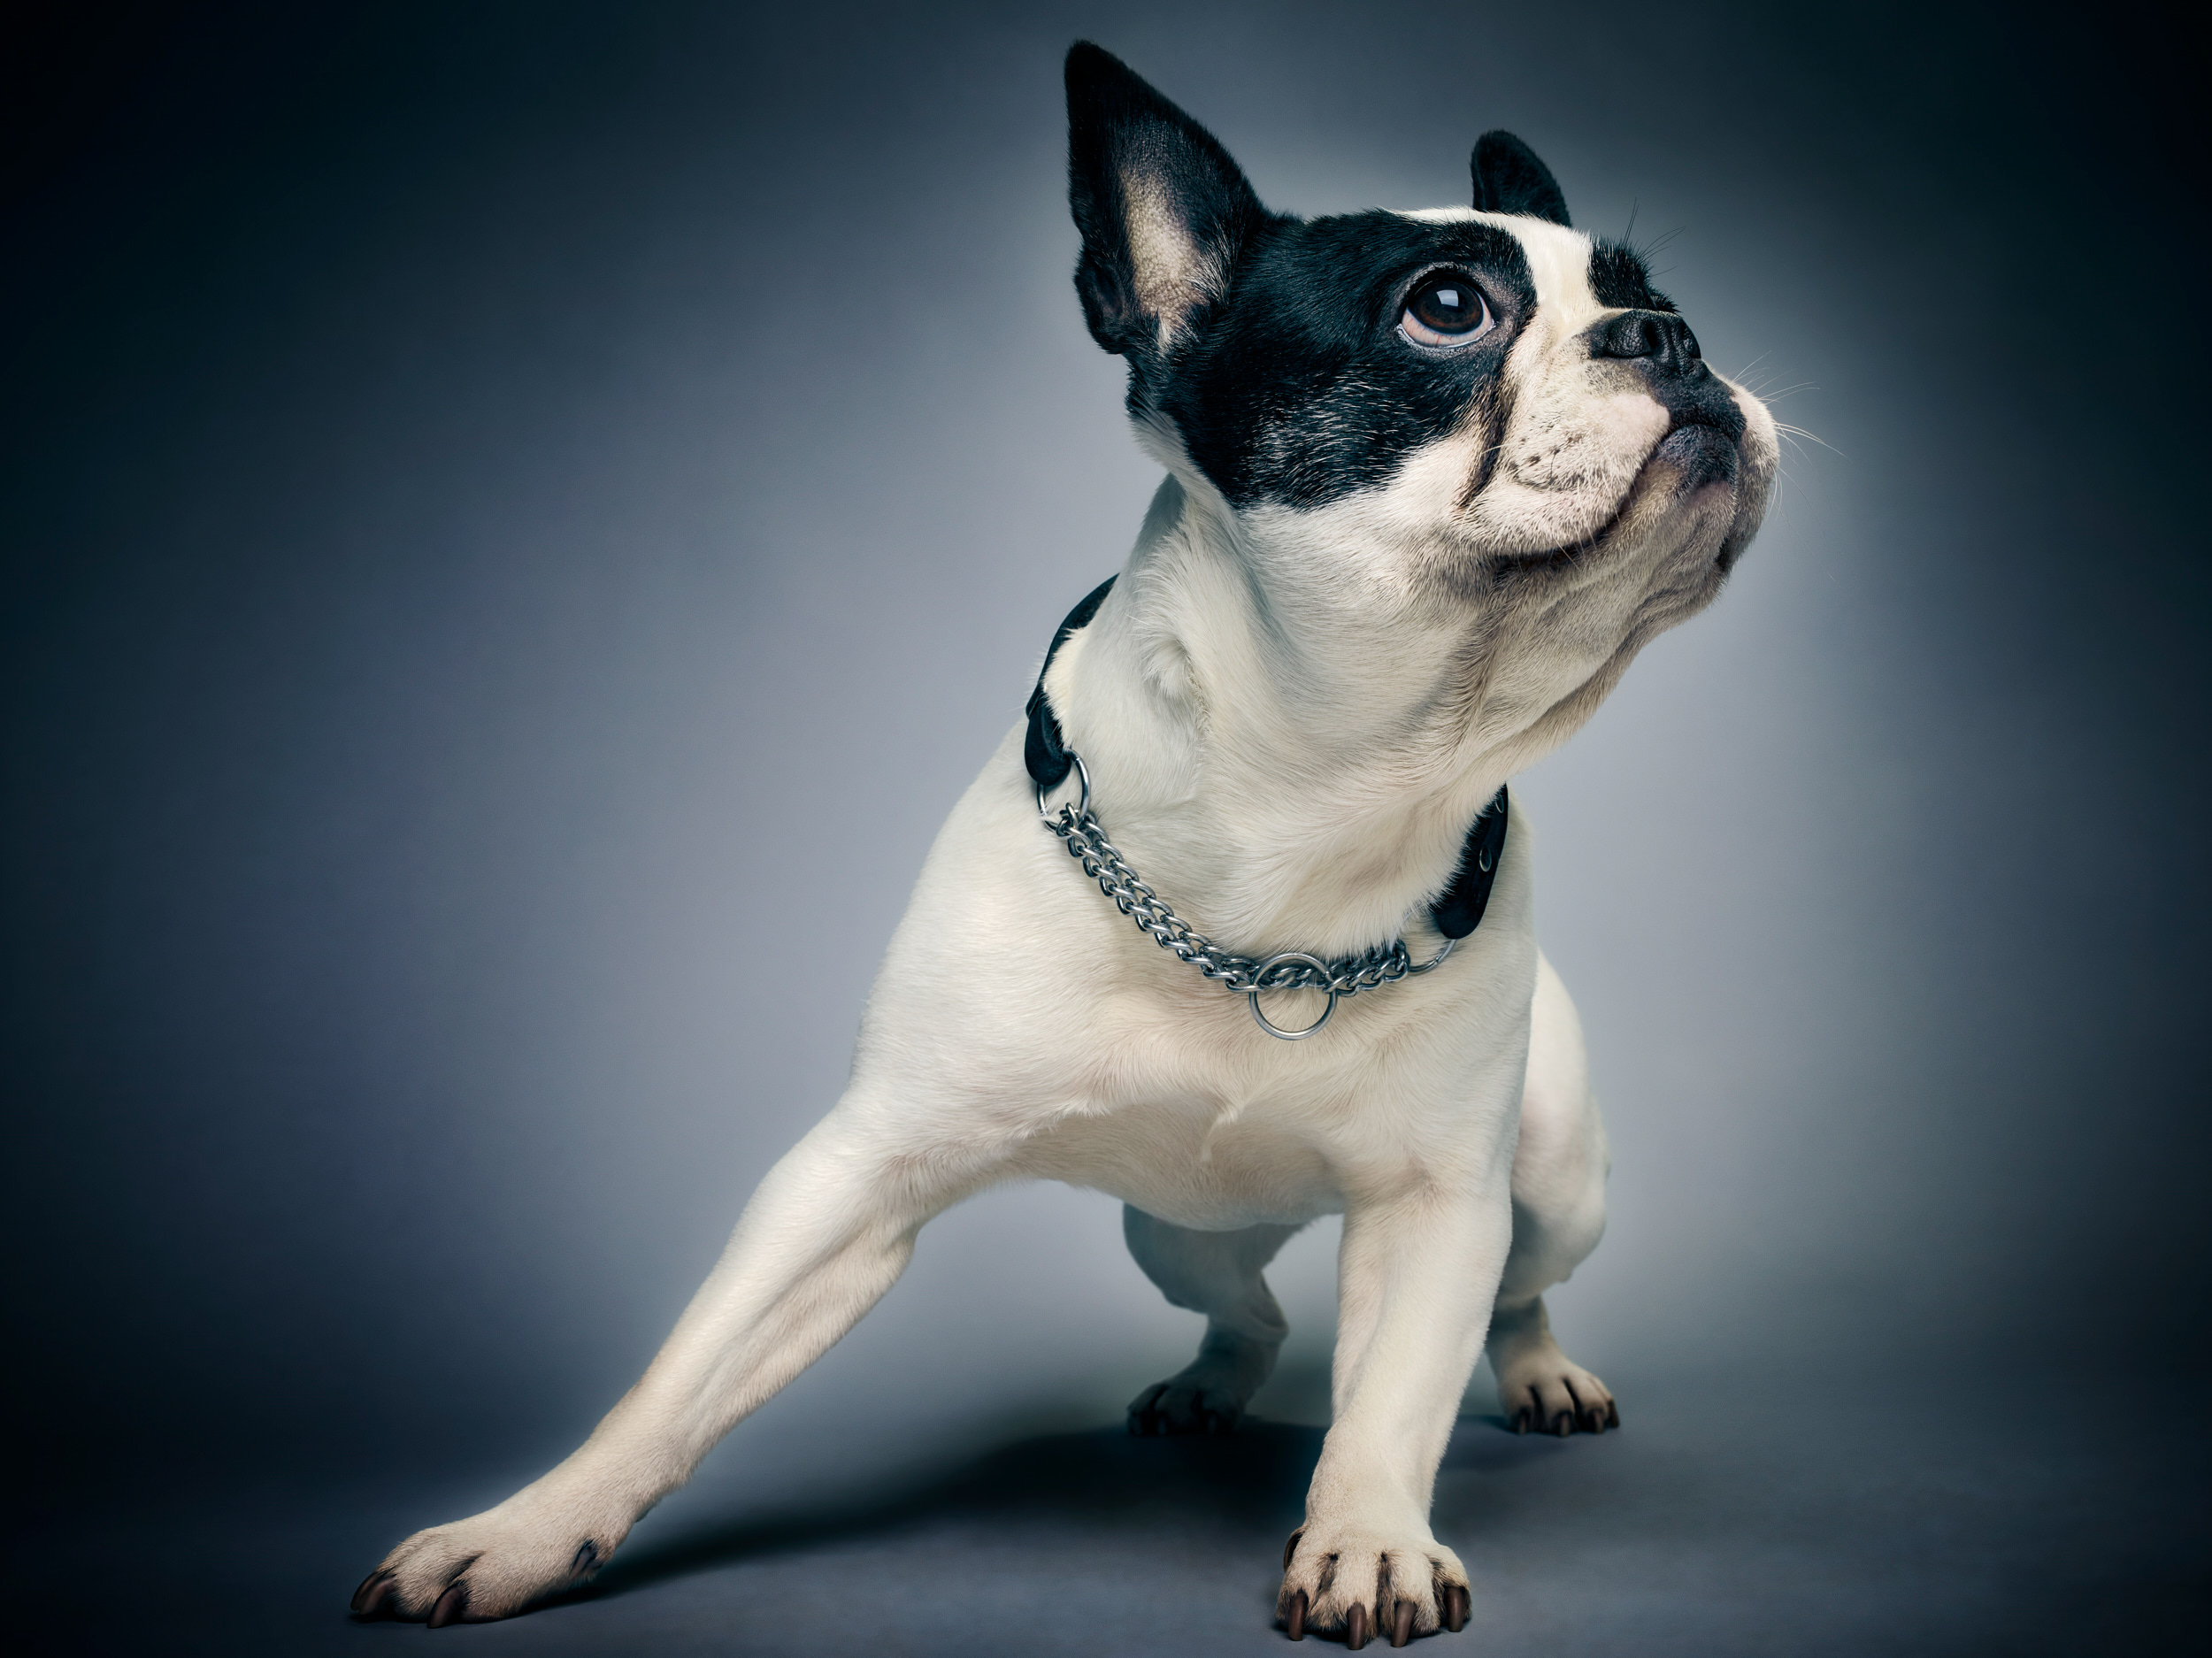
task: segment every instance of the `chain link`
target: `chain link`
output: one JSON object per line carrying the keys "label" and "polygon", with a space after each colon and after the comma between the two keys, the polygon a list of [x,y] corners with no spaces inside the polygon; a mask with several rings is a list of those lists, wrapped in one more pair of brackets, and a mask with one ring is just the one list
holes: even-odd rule
{"label": "chain link", "polygon": [[1227,951],[1187,925],[1129,865],[1106,835],[1088,803],[1088,779],[1086,774],[1081,805],[1062,804],[1055,815],[1045,814],[1040,800],[1040,817],[1104,894],[1161,947],[1233,991],[1249,995],[1258,992],[1306,988],[1347,996],[1431,971],[1451,953],[1456,940],[1447,939],[1439,953],[1427,962],[1416,963],[1402,938],[1360,955],[1322,963],[1310,956],[1262,958]]}

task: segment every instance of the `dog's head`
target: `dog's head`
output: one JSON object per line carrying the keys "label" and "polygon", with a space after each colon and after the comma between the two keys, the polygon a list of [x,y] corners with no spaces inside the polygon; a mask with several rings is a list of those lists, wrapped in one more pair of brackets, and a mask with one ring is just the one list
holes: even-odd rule
{"label": "dog's head", "polygon": [[1129,364],[1128,407],[1141,436],[1194,496],[1233,519],[1238,541],[1304,589],[1449,609],[1479,621],[1487,719],[1556,741],[1596,704],[1643,641],[1708,603],[1759,526],[1776,468],[1774,426],[1763,404],[1705,365],[1695,336],[1631,249],[1574,231],[1560,189],[1540,160],[1509,134],[1486,134],[1475,148],[1473,207],[1302,219],[1269,212],[1217,141],[1108,53],[1084,42],[1068,57],[1071,209],[1084,241],[1075,281],[1093,337]]}

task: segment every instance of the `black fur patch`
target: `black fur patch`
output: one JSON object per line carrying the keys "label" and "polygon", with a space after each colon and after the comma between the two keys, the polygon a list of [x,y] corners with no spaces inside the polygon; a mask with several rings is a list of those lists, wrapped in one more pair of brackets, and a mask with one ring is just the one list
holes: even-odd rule
{"label": "black fur patch", "polygon": [[[1413,450],[1460,427],[1473,411],[1498,428],[1505,415],[1499,374],[1536,301],[1521,244],[1502,228],[1473,223],[1428,224],[1379,211],[1304,221],[1274,219],[1244,246],[1227,298],[1162,360],[1132,361],[1131,411],[1141,418],[1156,411],[1171,421],[1192,460],[1235,506],[1270,501],[1307,509],[1388,480]],[[1429,350],[1410,343],[1398,328],[1409,289],[1440,266],[1467,272],[1482,290],[1495,325],[1481,340],[1452,350]]]}
{"label": "black fur patch", "polygon": [[[1104,50],[1084,42],[1067,58],[1071,208],[1084,241],[1075,280],[1093,337],[1129,363],[1132,416],[1171,426],[1200,470],[1239,508],[1269,501],[1310,508],[1389,479],[1412,450],[1476,418],[1502,423],[1499,369],[1536,300],[1524,253],[1509,232],[1471,223],[1431,224],[1379,211],[1308,221],[1266,212],[1226,152],[1206,131]],[[1496,326],[1483,338],[1456,350],[1430,350],[1412,343],[1397,330],[1409,289],[1440,267],[1465,272],[1482,290]],[[1141,296],[1129,222],[1132,188],[1141,191],[1154,242],[1164,223],[1200,250],[1217,280],[1206,293],[1177,292],[1174,317],[1153,315]],[[1543,168],[1514,141],[1490,146],[1523,183]]]}
{"label": "black fur patch", "polygon": [[1567,227],[1571,224],[1563,193],[1548,167],[1522,140],[1508,131],[1494,130],[1481,135],[1472,153],[1473,207],[1481,211],[1533,216]]}
{"label": "black fur patch", "polygon": [[[1469,492],[1481,489],[1511,409],[1501,370],[1537,303],[1522,244],[1507,230],[1479,223],[1426,221],[1380,211],[1303,220],[1266,211],[1226,151],[1205,130],[1104,50],[1079,42],[1068,57],[1071,205],[1084,242],[1075,280],[1093,336],[1128,361],[1131,415],[1172,431],[1196,467],[1239,509],[1270,502],[1308,510],[1388,481],[1417,449],[1471,425],[1491,435]],[[1492,131],[1477,143],[1472,166],[1477,209],[1570,223],[1563,196],[1545,165],[1513,134]],[[1398,326],[1411,290],[1439,270],[1463,273],[1482,291],[1494,326],[1479,339],[1451,349],[1419,346]],[[1595,246],[1588,273],[1605,306],[1671,317],[1676,306],[1651,286],[1643,257],[1622,242]],[[1673,365],[1675,333],[1655,330],[1651,354],[1621,346],[1606,353],[1642,363],[1692,422],[1721,425]],[[1164,240],[1179,257],[1150,265],[1148,288],[1136,260]],[[1142,219],[1142,234],[1132,242],[1132,211]]]}
{"label": "black fur patch", "polygon": [[1598,242],[1593,248],[1588,275],[1594,296],[1602,306],[1677,313],[1676,303],[1651,285],[1647,265],[1643,257],[1626,243],[1608,239]]}

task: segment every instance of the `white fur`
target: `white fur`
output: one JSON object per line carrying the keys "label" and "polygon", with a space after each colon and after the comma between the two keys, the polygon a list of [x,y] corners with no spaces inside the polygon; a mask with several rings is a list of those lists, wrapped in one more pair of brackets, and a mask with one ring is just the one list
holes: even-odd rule
{"label": "white fur", "polygon": [[[1611,1395],[1552,1342],[1540,1295],[1587,1255],[1601,1229],[1605,1149],[1571,1002],[1535,944],[1532,828],[1517,807],[1486,920],[1439,971],[1346,1002],[1321,1037],[1293,1045],[1263,1035],[1237,998],[1156,948],[1104,900],[1040,823],[1011,730],[939,833],[870,1000],[847,1093],[760,1185],[718,1263],[641,1379],[566,1462],[488,1514],[416,1534],[387,1558],[388,1606],[419,1617],[458,1579],[470,1617],[500,1616],[592,1570],[733,1424],[799,1373],[892,1286],[930,1217],[991,1182],[1047,1178],[1104,1190],[1133,1204],[1131,1247],[1171,1297],[1209,1314],[1208,1342],[1192,1368],[1138,1401],[1171,1425],[1235,1415],[1271,1365],[1283,1325],[1259,1271],[1289,1230],[1332,1211],[1344,1217],[1333,1414],[1282,1596],[1307,1595],[1309,1627],[1341,1628],[1356,1605],[1386,1631],[1386,1607],[1409,1602],[1417,1631],[1434,1630],[1463,1569],[1428,1529],[1430,1487],[1464,1386],[1488,1334],[1506,1404],[1545,1426],[1609,1410]],[[1532,219],[1492,216],[1526,247],[1539,303],[1509,361],[1515,410],[1488,486],[1470,495],[1485,440],[1474,431],[1432,443],[1385,485],[1317,510],[1232,510],[1158,426],[1141,434],[1171,468],[1126,568],[1096,618],[1058,655],[1047,683],[1069,741],[1090,765],[1100,817],[1134,865],[1192,924],[1234,949],[1344,954],[1403,935],[1418,956],[1434,949],[1425,906],[1450,879],[1468,825],[1493,791],[1586,719],[1644,640],[1712,596],[1717,549],[1755,529],[1773,468],[1772,423],[1747,394],[1740,483],[1685,493],[1653,451],[1667,421],[1626,368],[1590,359],[1575,338],[1596,317],[1581,236]],[[1578,563],[1493,583],[1488,557],[1580,544]],[[1311,1017],[1288,996],[1279,1019]]]}

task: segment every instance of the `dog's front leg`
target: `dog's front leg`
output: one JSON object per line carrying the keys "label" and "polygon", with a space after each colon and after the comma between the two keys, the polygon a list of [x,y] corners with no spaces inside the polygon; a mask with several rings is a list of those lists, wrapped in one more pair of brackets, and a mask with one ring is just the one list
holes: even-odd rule
{"label": "dog's front leg", "polygon": [[1471,1598],[1458,1556],[1435,1540],[1428,1521],[1434,1478],[1467,1381],[1479,1355],[1510,1239],[1509,1144],[1473,1189],[1446,1190],[1417,1180],[1407,1189],[1348,1201],[1340,1259],[1340,1316],[1333,1386],[1334,1417],[1309,1491],[1305,1522],[1287,1545],[1277,1616],[1295,1639],[1308,1629],[1341,1631],[1354,1648],[1379,1632],[1398,1646],[1415,1634],[1462,1626]]}
{"label": "dog's front leg", "polygon": [[356,1612],[446,1623],[501,1618],[593,1574],[653,1504],[687,1478],[701,1458],[738,1421],[775,1393],[850,1328],[901,1275],[923,1222],[987,1179],[987,1160],[975,1147],[923,1146],[888,1129],[900,1117],[849,1099],[771,1171],[743,1212],[726,1251],[644,1375],[570,1458],[501,1504],[475,1516],[419,1532],[396,1547],[355,1595]]}

